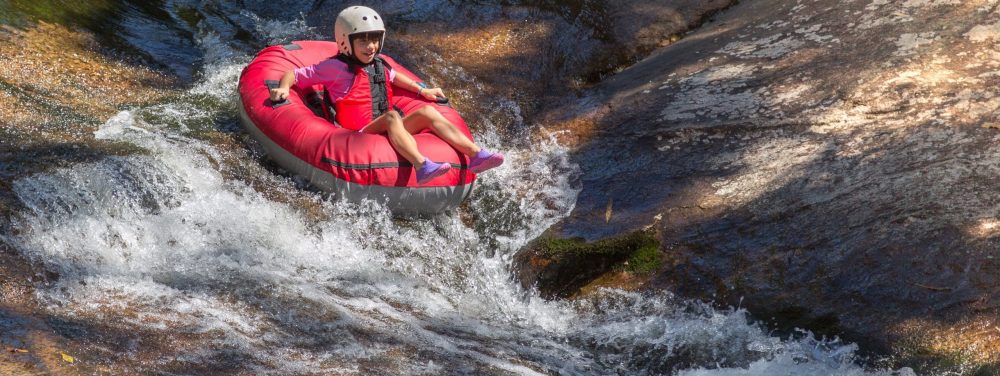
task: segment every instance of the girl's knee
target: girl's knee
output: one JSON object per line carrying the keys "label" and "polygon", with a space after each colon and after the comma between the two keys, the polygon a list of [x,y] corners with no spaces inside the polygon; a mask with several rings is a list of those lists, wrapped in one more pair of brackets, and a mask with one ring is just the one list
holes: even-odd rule
{"label": "girl's knee", "polygon": [[385,115],[388,128],[394,129],[398,129],[403,128],[403,118],[395,111],[390,111]]}
{"label": "girl's knee", "polygon": [[402,118],[398,112],[394,110],[389,110],[391,111],[386,112],[384,116],[387,118],[385,119],[391,123],[389,124],[396,123],[400,123],[401,125],[402,119]]}

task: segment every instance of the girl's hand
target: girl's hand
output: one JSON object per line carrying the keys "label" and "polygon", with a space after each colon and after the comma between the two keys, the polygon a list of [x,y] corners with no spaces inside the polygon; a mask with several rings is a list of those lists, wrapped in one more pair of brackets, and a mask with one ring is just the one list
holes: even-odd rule
{"label": "girl's hand", "polygon": [[276,103],[284,100],[288,97],[289,93],[289,88],[280,88],[276,88],[270,89],[270,100]]}
{"label": "girl's hand", "polygon": [[445,97],[441,88],[423,88],[425,89],[419,90],[419,94],[426,99],[434,101],[439,97]]}

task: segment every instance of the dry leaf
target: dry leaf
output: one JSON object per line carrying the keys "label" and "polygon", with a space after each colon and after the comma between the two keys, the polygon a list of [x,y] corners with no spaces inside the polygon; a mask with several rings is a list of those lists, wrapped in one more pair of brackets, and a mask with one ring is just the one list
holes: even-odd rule
{"label": "dry leaf", "polygon": [[612,211],[613,199],[609,199],[606,209],[605,214],[605,221],[607,224],[610,220],[612,216]]}
{"label": "dry leaf", "polygon": [[64,352],[59,353],[61,354],[63,360],[68,363],[73,363],[77,360],[75,358],[69,355]]}

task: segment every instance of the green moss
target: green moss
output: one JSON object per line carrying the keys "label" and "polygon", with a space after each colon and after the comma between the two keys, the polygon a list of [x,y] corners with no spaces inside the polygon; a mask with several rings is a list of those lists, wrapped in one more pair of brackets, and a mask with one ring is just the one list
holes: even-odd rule
{"label": "green moss", "polygon": [[572,238],[568,239],[554,238],[544,238],[540,245],[546,254],[553,255],[557,255],[567,253],[591,253],[589,249],[592,246],[580,238]]}
{"label": "green moss", "polygon": [[543,253],[556,258],[573,255],[577,256],[584,255],[623,255],[623,262],[614,269],[639,274],[649,274],[658,269],[662,264],[662,253],[660,249],[660,243],[653,234],[647,231],[638,231],[617,237],[590,243],[581,238],[568,238],[542,237],[537,245],[542,249]]}
{"label": "green moss", "polygon": [[114,0],[64,1],[60,0],[9,0],[0,2],[0,24],[11,26],[17,28],[24,28],[42,22],[62,25],[70,28],[87,30],[96,36],[102,48],[133,53],[137,56],[145,55],[122,38],[119,23],[129,12],[138,11],[155,20],[162,20],[173,22],[172,16],[164,9],[163,0],[134,1]]}
{"label": "green moss", "polygon": [[71,2],[52,0],[11,0],[0,3],[0,23],[18,25],[26,21],[43,21],[67,25],[78,25],[82,22],[90,21],[103,16],[100,15],[116,8],[119,2],[111,0],[94,0],[83,2]]}
{"label": "green moss", "polygon": [[661,267],[663,259],[663,255],[661,251],[659,242],[654,239],[650,239],[637,250],[636,250],[628,260],[625,266],[625,270],[632,273],[637,274],[647,275],[657,270]]}

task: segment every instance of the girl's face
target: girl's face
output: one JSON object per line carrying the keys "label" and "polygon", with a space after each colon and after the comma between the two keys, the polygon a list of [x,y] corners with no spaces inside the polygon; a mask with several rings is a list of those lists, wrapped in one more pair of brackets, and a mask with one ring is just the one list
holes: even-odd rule
{"label": "girl's face", "polygon": [[383,32],[368,32],[366,33],[360,33],[352,36],[352,50],[355,58],[363,64],[369,64],[374,58],[376,53],[379,49]]}

